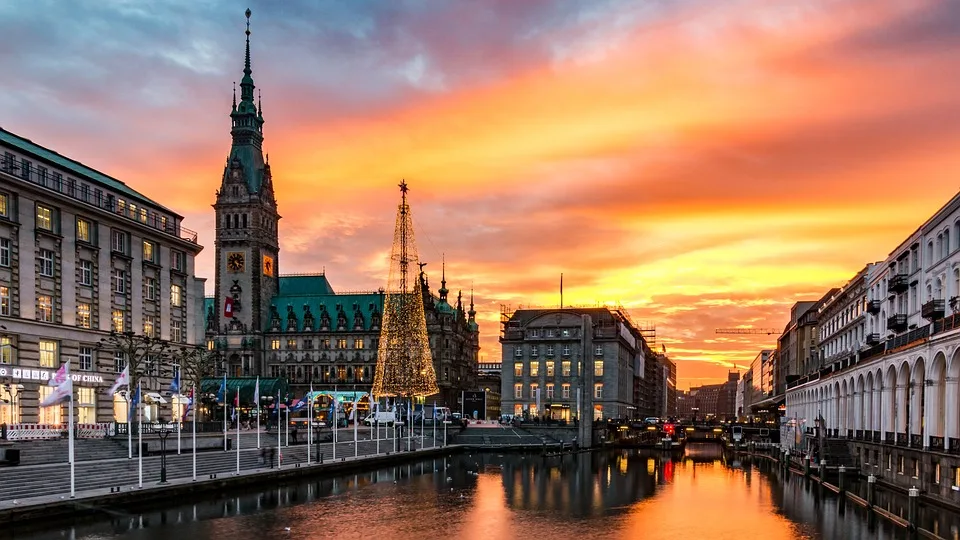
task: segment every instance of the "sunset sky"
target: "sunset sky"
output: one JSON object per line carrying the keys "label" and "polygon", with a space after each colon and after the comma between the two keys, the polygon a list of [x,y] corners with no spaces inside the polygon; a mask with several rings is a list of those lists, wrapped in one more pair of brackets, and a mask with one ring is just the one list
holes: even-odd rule
{"label": "sunset sky", "polygon": [[446,255],[448,288],[475,291],[485,359],[498,359],[500,305],[557,305],[560,273],[564,275],[564,304],[622,303],[643,324],[656,324],[658,337],[678,364],[680,388],[720,380],[733,366],[744,367],[776,336],[716,336],[715,328],[744,325],[783,328],[793,301],[818,298],[888,252],[960,189],[960,2],[940,0],[735,0],[553,1],[527,0],[218,2],[108,0],[0,2],[0,126],[106,172],[186,216],[184,226],[201,232],[197,275],[213,278],[213,203],[230,143],[229,119],[232,85],[242,77],[244,9],[251,7],[253,78],[263,97],[266,143],[281,211],[281,272],[325,272],[337,290],[373,290],[385,284],[400,179],[409,182],[420,253],[435,288],[439,287],[441,253]]}

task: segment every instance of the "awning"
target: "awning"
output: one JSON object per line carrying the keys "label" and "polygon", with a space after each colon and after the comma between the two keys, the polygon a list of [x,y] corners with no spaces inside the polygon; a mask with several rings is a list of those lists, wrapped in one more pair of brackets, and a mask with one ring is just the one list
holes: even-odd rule
{"label": "awning", "polygon": [[159,393],[151,392],[145,394],[146,399],[145,401],[156,403],[166,404],[167,402]]}
{"label": "awning", "polygon": [[760,401],[756,403],[751,404],[750,407],[752,410],[765,409],[771,409],[779,407],[781,404],[785,403],[785,394],[781,394]]}
{"label": "awning", "polygon": [[[241,405],[252,405],[257,382],[257,377],[244,377],[242,378],[226,378],[226,394],[225,399],[232,404],[235,395],[239,390]],[[275,401],[279,393],[281,401],[289,400],[289,388],[286,380],[281,378],[259,378],[260,398],[264,399],[272,397]],[[206,378],[201,381],[200,394],[217,395],[223,382],[224,378]]]}

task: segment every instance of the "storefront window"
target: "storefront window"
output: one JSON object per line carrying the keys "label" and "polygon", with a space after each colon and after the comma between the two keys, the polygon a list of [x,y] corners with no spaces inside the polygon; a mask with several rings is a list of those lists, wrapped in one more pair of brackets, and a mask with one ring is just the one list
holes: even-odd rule
{"label": "storefront window", "polygon": [[[39,424],[48,425],[57,425],[61,424],[62,418],[62,405],[56,405],[48,407],[39,407]],[[48,398],[55,389],[55,387],[43,385],[39,386],[39,400],[41,402]]]}
{"label": "storefront window", "polygon": [[77,422],[81,424],[89,424],[96,423],[96,398],[94,388],[77,388]]}
{"label": "storefront window", "polygon": [[10,424],[21,422],[19,398],[22,396],[18,393],[21,392],[14,383],[10,385],[0,385],[0,424]]}
{"label": "storefront window", "polygon": [[128,421],[127,415],[128,409],[127,401],[121,391],[114,395],[113,403],[114,413],[114,422],[127,423]]}

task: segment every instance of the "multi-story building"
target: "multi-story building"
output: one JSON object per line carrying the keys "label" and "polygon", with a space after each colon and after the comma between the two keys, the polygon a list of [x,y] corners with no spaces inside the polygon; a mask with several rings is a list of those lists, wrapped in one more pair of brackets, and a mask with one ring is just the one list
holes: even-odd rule
{"label": "multi-story building", "polygon": [[[956,504],[960,502],[960,418],[958,404],[960,368],[960,316],[956,315],[957,297],[960,292],[960,194],[955,196],[901,243],[864,278],[869,284],[865,307],[864,345],[854,356],[824,366],[822,370],[787,386],[787,416],[794,419],[800,432],[813,436],[817,418],[822,418],[826,437],[846,439],[864,471],[904,487],[915,486],[927,495]],[[809,437],[802,443],[813,444]]]}
{"label": "multi-story building", "polygon": [[870,285],[874,271],[882,267],[880,263],[869,263],[841,288],[831,290],[822,298],[818,307],[819,333],[819,363],[811,366],[804,375],[817,372],[822,368],[840,362],[850,362],[866,346],[872,346],[880,343],[880,334],[874,330],[876,322],[870,315],[879,313],[883,301],[870,295]]}
{"label": "multi-story building", "polygon": [[[303,395],[310,388],[343,400],[370,391],[375,372],[384,296],[384,290],[336,293],[324,273],[282,275],[278,222],[280,218],[270,163],[264,158],[263,109],[255,100],[248,34],[239,102],[235,96],[230,115],[232,141],[214,206],[216,217],[216,295],[207,302],[206,335],[208,346],[220,356],[222,369],[230,378],[264,377],[286,379],[294,395]],[[426,399],[457,411],[462,390],[475,390],[479,335],[472,301],[467,311],[459,294],[454,307],[448,302],[445,275],[438,296],[429,291],[426,274],[421,271],[420,279],[432,352],[440,394]],[[368,407],[369,400],[361,400],[361,409]]]}
{"label": "multi-story building", "polygon": [[477,389],[487,392],[487,413],[486,418],[489,420],[495,420],[502,414],[501,407],[501,388],[502,384],[501,369],[502,364],[499,362],[479,362],[477,369]]}
{"label": "multi-story building", "polygon": [[[128,421],[123,396],[106,397],[101,388],[111,385],[128,360],[122,354],[98,345],[112,332],[131,332],[180,344],[202,343],[203,280],[194,277],[194,258],[201,250],[195,233],[181,226],[182,217],[132,189],[119,180],[12,133],[0,129],[0,383],[0,423],[60,424],[65,418],[64,407],[39,408],[37,404],[54,390],[46,382],[63,361],[70,360],[76,391],[77,420],[81,423]],[[164,389],[169,380],[155,377],[144,381],[144,392]],[[145,409],[148,419],[157,414],[156,405]]]}
{"label": "multi-story building", "polygon": [[817,315],[816,306],[818,301],[803,301],[795,303],[792,307],[790,319],[778,340],[775,371],[774,394],[781,397],[784,393],[786,382],[801,375],[803,367],[810,362],[811,351],[816,350],[816,342],[812,336],[816,334]]}
{"label": "multi-story building", "polygon": [[653,416],[665,418],[675,416],[677,411],[676,364],[668,358],[665,352],[650,354],[647,358],[645,371],[648,375],[640,383],[650,385],[652,398],[652,408],[639,411],[637,416],[642,418]]}
{"label": "multi-story building", "polygon": [[777,350],[761,350],[752,362],[748,371],[751,387],[745,389],[745,404],[749,404],[750,410],[747,414],[758,415],[770,411],[777,406],[775,393],[775,379],[777,360]]}
{"label": "multi-story building", "polygon": [[678,409],[677,414],[681,417],[687,419],[715,419],[721,421],[726,421],[736,417],[738,383],[740,382],[740,375],[736,372],[729,372],[728,380],[724,383],[691,387],[689,391],[684,393],[682,399],[678,396]]}
{"label": "multi-story building", "polygon": [[623,310],[612,308],[562,308],[558,309],[523,309],[515,311],[505,322],[501,337],[502,363],[501,405],[504,413],[525,416],[539,416],[569,421],[575,417],[597,419],[633,417],[639,406],[634,400],[635,378],[645,374],[645,360],[652,355],[640,333]]}

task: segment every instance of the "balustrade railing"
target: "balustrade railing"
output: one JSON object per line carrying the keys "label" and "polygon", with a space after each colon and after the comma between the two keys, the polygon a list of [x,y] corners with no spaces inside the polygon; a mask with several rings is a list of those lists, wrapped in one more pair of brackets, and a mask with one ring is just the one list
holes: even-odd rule
{"label": "balustrade railing", "polygon": [[873,442],[879,444],[881,441],[882,436],[882,432],[878,430],[873,432],[872,438]]}
{"label": "balustrade railing", "polygon": [[849,439],[853,439],[854,437],[854,430],[850,429],[846,430],[846,438]]}
{"label": "balustrade railing", "polygon": [[923,434],[910,434],[910,447],[917,449],[922,449],[923,445]]}
{"label": "balustrade railing", "polygon": [[[141,433],[146,434],[155,434],[161,431],[174,432],[177,430],[177,423],[167,422],[163,423],[159,422],[144,422],[139,424],[135,422],[132,425],[132,435],[138,434],[137,426],[141,426]],[[199,433],[223,433],[223,422],[198,422],[195,430]],[[116,423],[115,435],[126,437],[129,424],[125,423]],[[192,423],[188,422],[180,423],[180,429],[182,433],[191,433],[193,430]]]}
{"label": "balustrade railing", "polygon": [[864,430],[856,430],[854,436],[855,440],[861,441],[864,440]]}
{"label": "balustrade railing", "polygon": [[895,436],[896,436],[894,432],[884,432],[884,440],[885,444],[887,444],[891,445],[895,444]]}
{"label": "balustrade railing", "polygon": [[947,440],[948,444],[947,451],[952,454],[960,454],[960,438],[948,438]]}
{"label": "balustrade railing", "polygon": [[904,447],[908,446],[908,438],[906,433],[897,433],[896,436],[896,443],[894,443],[898,446],[904,446]]}

